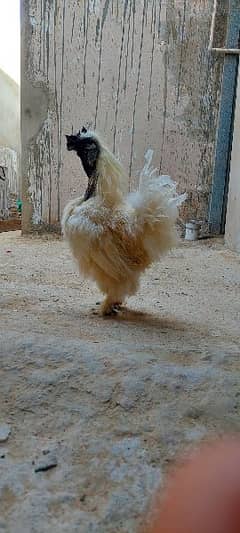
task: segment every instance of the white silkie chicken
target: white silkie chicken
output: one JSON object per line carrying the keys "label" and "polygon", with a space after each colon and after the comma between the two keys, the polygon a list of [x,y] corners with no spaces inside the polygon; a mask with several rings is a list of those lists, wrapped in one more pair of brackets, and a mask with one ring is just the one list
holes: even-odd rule
{"label": "white silkie chicken", "polygon": [[67,136],[67,149],[75,151],[80,158],[84,169],[88,177],[88,185],[84,196],[69,202],[64,211],[62,219],[62,229],[83,276],[94,280],[102,293],[106,295],[101,309],[103,316],[117,313],[126,297],[132,295],[137,291],[140,276],[149,266],[172,248],[176,243],[176,231],[175,224],[178,213],[178,207],[185,199],[185,195],[177,196],[176,191],[176,184],[167,176],[157,176],[155,170],[150,168],[152,156],[152,150],[147,151],[146,163],[141,175],[139,190],[134,193],[128,193],[128,179],[121,165],[114,156],[102,143],[96,133],[83,128],[78,134]]}

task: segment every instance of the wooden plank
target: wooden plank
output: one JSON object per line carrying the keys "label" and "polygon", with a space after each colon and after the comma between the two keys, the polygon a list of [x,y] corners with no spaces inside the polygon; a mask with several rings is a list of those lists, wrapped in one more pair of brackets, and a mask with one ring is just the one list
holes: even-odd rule
{"label": "wooden plank", "polygon": [[0,233],[3,232],[13,231],[21,229],[21,219],[9,219],[7,220],[0,220]]}

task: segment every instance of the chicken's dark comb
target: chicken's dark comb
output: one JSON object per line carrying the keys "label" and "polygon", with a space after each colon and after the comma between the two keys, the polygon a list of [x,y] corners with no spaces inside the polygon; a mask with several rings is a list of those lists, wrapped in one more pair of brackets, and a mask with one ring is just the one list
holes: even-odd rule
{"label": "chicken's dark comb", "polygon": [[87,131],[86,127],[83,126],[81,130],[78,131],[77,136],[80,137],[81,137],[81,134],[86,134],[87,132]]}

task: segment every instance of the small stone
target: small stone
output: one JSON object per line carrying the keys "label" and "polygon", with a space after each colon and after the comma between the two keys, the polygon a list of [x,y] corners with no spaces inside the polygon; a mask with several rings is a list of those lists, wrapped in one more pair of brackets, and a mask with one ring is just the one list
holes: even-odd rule
{"label": "small stone", "polygon": [[199,441],[206,436],[207,432],[207,428],[199,425],[185,431],[185,436],[186,440],[190,442]]}
{"label": "small stone", "polygon": [[10,426],[6,424],[2,424],[1,426],[0,424],[0,443],[3,443],[7,441],[10,435],[11,431],[11,430]]}
{"label": "small stone", "polygon": [[0,455],[0,459],[5,459],[6,455],[6,453],[5,452],[1,452]]}
{"label": "small stone", "polygon": [[49,449],[45,449],[42,451],[43,455],[47,455],[51,452],[50,451]]}
{"label": "small stone", "polygon": [[34,470],[36,473],[41,472],[45,472],[51,469],[56,467],[58,464],[58,462],[56,456],[51,454],[47,454],[42,458],[37,461],[36,462]]}
{"label": "small stone", "polygon": [[203,414],[203,409],[201,407],[197,407],[198,406],[194,407],[190,407],[186,412],[186,416],[195,420],[200,419]]}

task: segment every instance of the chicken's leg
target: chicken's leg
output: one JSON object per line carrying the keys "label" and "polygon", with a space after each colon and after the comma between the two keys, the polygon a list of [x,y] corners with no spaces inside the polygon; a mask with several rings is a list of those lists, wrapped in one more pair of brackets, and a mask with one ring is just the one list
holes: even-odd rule
{"label": "chicken's leg", "polygon": [[122,302],[113,302],[111,298],[107,297],[103,302],[101,308],[101,314],[104,316],[109,316],[117,314],[121,309]]}

